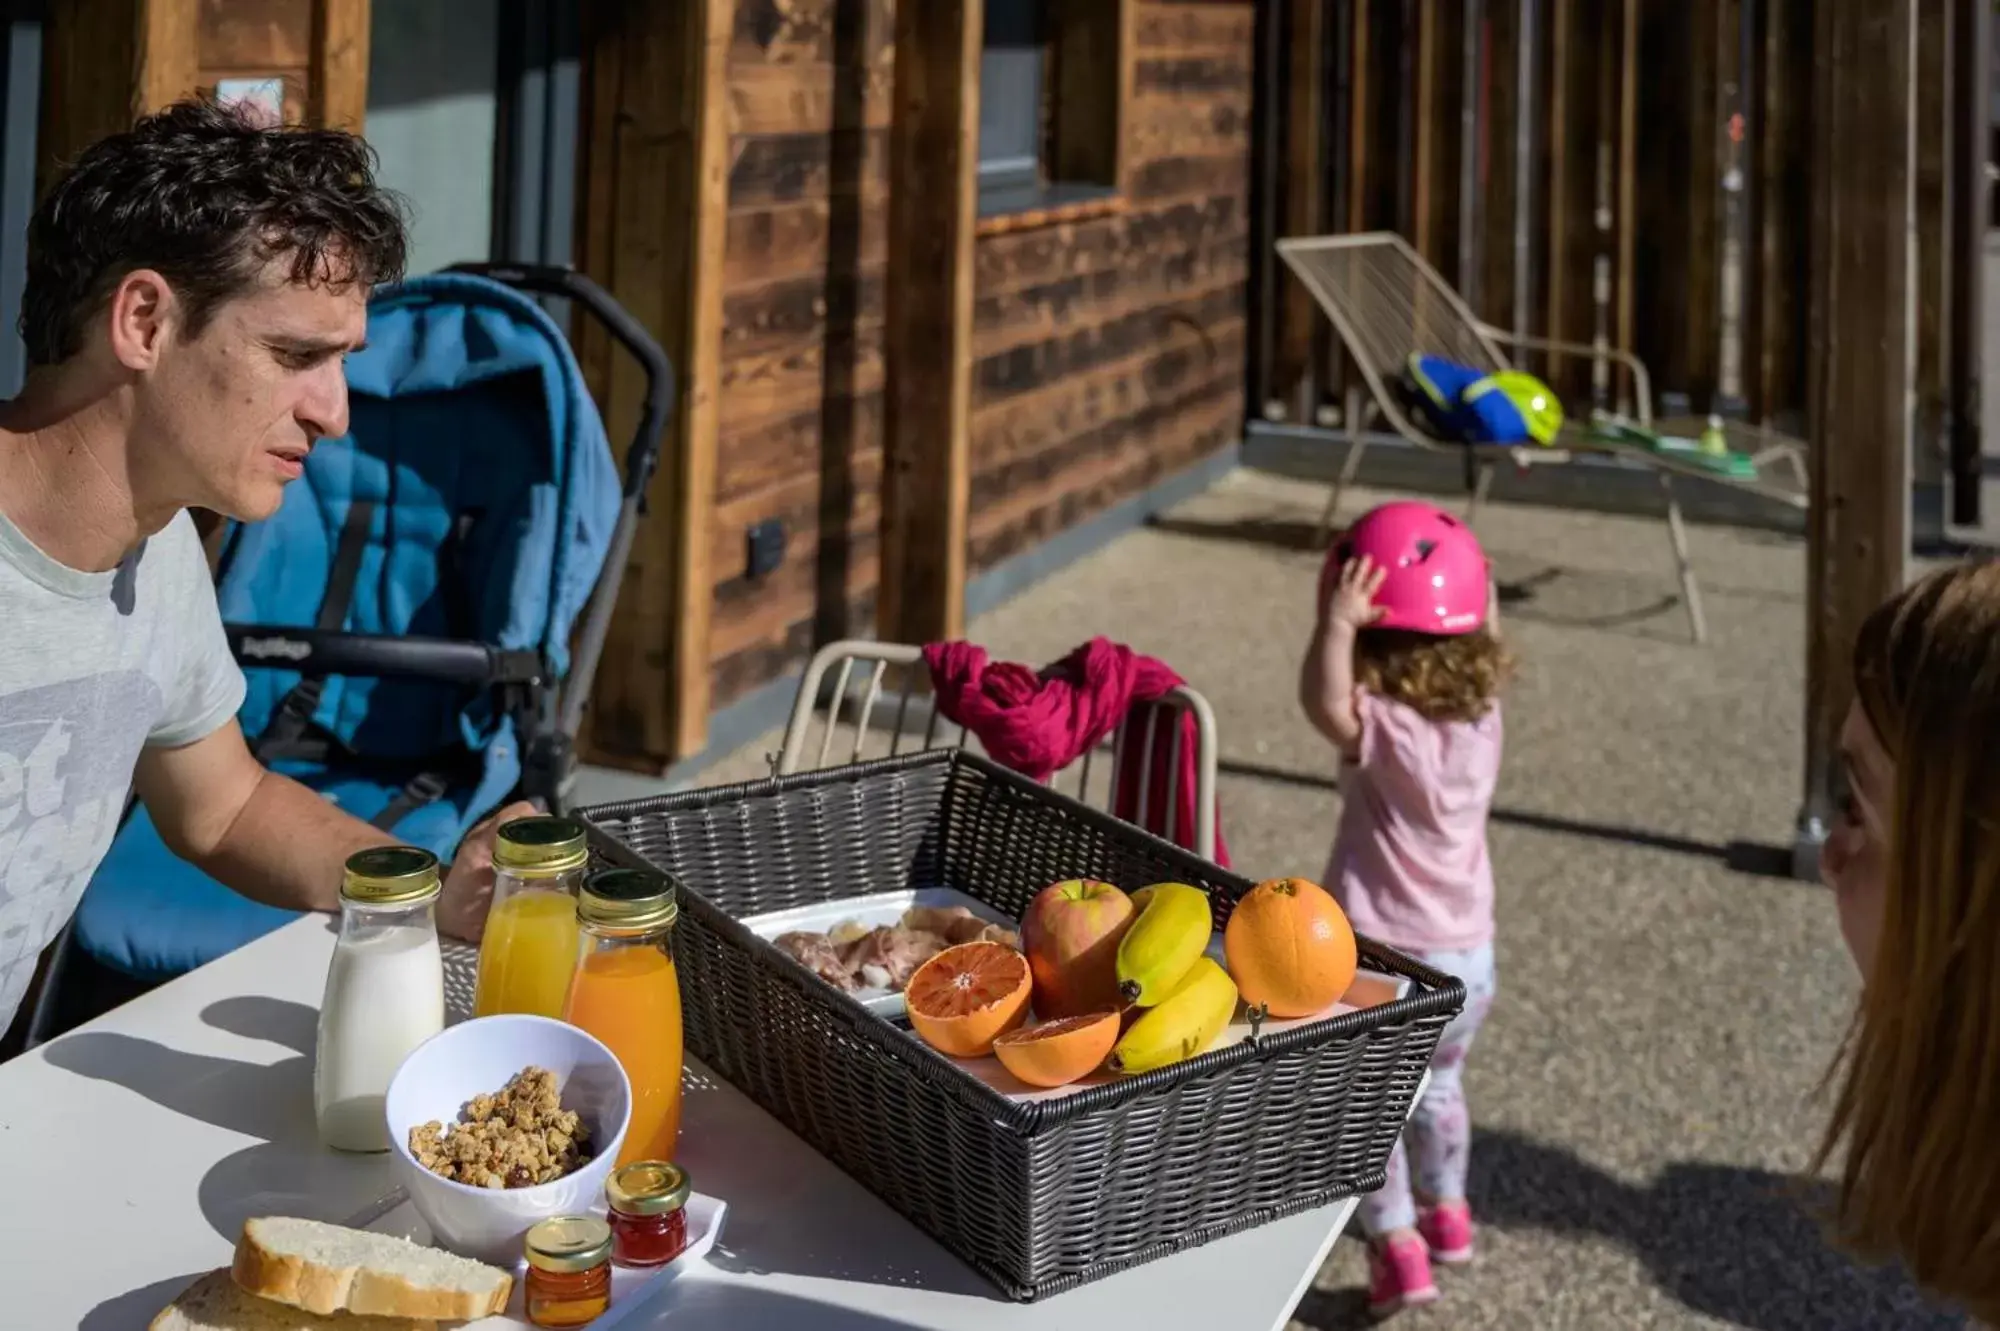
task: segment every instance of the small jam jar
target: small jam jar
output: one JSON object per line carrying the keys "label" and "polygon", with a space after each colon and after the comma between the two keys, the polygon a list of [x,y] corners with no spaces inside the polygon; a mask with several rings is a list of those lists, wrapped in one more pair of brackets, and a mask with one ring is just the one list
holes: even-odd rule
{"label": "small jam jar", "polygon": [[547,1328],[582,1328],[608,1310],[611,1290],[611,1234],[605,1222],[591,1215],[557,1216],[538,1222],[527,1231],[524,1244],[527,1267],[524,1299],[527,1316],[535,1326]]}
{"label": "small jam jar", "polygon": [[687,1172],[674,1164],[662,1161],[637,1161],[616,1170],[606,1182],[607,1215],[613,1242],[613,1260],[622,1267],[645,1268],[660,1267],[678,1258],[688,1245],[685,1206],[692,1190]]}

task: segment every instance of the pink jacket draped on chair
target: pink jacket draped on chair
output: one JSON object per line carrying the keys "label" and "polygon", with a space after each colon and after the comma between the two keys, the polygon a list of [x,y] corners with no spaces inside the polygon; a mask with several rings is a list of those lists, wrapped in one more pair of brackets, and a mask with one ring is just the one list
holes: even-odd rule
{"label": "pink jacket draped on chair", "polygon": [[[1098,636],[1041,670],[1019,663],[990,661],[984,648],[965,642],[932,643],[923,648],[939,712],[976,735],[993,760],[1036,781],[1045,781],[1099,744],[1136,707],[1156,702],[1185,681],[1164,663]],[[1114,813],[1189,849],[1195,849],[1196,729],[1193,716],[1179,714],[1180,742],[1172,745],[1163,734],[1153,743],[1144,817],[1138,816],[1142,766],[1146,760],[1143,742],[1127,744],[1121,758]],[[1230,862],[1217,814],[1215,861],[1226,869]],[[1177,795],[1169,829],[1166,793],[1172,784]],[[1177,755],[1178,777],[1169,782],[1169,754]]]}

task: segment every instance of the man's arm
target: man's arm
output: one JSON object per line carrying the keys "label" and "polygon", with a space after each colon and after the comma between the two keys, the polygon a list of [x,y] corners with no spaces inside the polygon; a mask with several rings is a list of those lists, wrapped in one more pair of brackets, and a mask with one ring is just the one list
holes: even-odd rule
{"label": "man's arm", "polygon": [[343,863],[353,852],[396,843],[394,838],[346,812],[296,781],[264,768],[250,752],[238,724],[233,719],[203,739],[174,748],[149,746],[141,752],[134,785],[168,848],[240,894],[266,904],[293,910],[337,910]]}
{"label": "man's arm", "polygon": [[[299,783],[263,767],[250,751],[234,718],[199,741],[176,747],[147,746],[136,768],[135,785],[165,843],[176,853],[245,897],[288,910],[337,910],[343,862],[358,850],[397,843],[396,838],[355,817]],[[501,810],[469,832],[450,868],[438,909],[439,926],[450,935],[475,941],[480,935],[491,890],[491,844],[494,829],[503,821],[536,811],[524,801]]]}

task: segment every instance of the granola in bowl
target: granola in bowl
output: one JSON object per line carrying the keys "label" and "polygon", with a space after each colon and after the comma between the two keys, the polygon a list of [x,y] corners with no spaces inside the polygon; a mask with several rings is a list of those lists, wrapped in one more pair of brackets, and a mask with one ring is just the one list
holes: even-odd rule
{"label": "granola in bowl", "polygon": [[443,1178],[471,1186],[493,1189],[523,1188],[551,1182],[577,1170],[589,1161],[589,1130],[576,1112],[561,1108],[559,1086],[554,1073],[531,1065],[518,1073],[497,1093],[476,1095],[462,1107],[458,1121],[448,1125],[433,1120],[410,1128],[407,1145],[419,1165]]}

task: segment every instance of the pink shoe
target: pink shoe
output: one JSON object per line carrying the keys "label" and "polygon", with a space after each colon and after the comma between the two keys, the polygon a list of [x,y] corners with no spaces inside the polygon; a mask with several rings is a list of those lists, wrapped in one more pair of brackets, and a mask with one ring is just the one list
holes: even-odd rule
{"label": "pink shoe", "polygon": [[1468,1204],[1461,1200],[1440,1204],[1422,1213],[1419,1219],[1419,1229],[1428,1246],[1430,1258],[1442,1264],[1457,1265],[1470,1262],[1473,1256],[1474,1228]]}
{"label": "pink shoe", "polygon": [[1369,1247],[1370,1282],[1368,1300],[1369,1313],[1377,1319],[1385,1318],[1405,1308],[1435,1301],[1439,1296],[1433,1280],[1425,1243],[1416,1237],[1398,1237],[1380,1245],[1371,1243]]}

